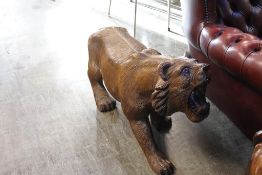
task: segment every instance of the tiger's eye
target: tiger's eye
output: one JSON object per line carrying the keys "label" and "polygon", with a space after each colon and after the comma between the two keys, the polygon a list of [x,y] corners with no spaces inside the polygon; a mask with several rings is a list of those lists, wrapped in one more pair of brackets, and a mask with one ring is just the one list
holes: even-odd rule
{"label": "tiger's eye", "polygon": [[189,76],[190,74],[190,68],[188,67],[184,67],[183,69],[182,67],[181,74],[181,75],[185,76]]}

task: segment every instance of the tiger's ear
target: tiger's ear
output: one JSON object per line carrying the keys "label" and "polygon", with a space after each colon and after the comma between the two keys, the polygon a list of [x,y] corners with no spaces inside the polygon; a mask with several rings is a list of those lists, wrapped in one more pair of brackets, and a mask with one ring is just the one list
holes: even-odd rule
{"label": "tiger's ear", "polygon": [[167,111],[167,106],[168,94],[169,86],[168,77],[167,73],[170,66],[172,65],[171,62],[162,62],[164,63],[160,63],[158,67],[158,73],[160,77],[155,86],[154,92],[152,94],[152,106],[155,111],[161,116],[165,116]]}
{"label": "tiger's ear", "polygon": [[170,62],[162,62],[164,63],[160,63],[158,66],[158,72],[161,78],[165,81],[168,79],[167,74],[169,67],[173,64]]}

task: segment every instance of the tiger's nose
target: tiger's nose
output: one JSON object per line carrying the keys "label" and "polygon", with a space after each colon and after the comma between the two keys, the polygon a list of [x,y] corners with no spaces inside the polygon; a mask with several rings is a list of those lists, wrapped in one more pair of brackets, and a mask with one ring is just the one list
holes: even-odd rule
{"label": "tiger's nose", "polygon": [[210,81],[211,73],[209,71],[210,65],[208,64],[203,63],[202,66],[203,73],[203,77],[208,84]]}
{"label": "tiger's nose", "polygon": [[209,69],[210,65],[206,64],[203,64],[202,68],[205,73],[207,74]]}

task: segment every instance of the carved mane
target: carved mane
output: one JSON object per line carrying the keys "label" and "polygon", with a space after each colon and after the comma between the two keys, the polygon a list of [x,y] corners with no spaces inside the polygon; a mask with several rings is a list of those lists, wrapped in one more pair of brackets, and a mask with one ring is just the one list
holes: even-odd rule
{"label": "carved mane", "polygon": [[167,104],[169,89],[169,80],[168,82],[169,76],[167,75],[168,69],[172,63],[170,62],[162,62],[158,67],[158,72],[160,76],[160,77],[155,86],[154,92],[152,94],[152,106],[157,113],[161,116],[165,116],[167,111]]}

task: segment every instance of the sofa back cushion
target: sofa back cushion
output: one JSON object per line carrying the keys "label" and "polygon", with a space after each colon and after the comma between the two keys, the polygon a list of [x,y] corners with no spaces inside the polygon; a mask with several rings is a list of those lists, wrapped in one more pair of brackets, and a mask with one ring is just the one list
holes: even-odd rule
{"label": "sofa back cushion", "polygon": [[[218,22],[226,25],[231,27],[235,27],[246,33],[249,33],[257,36],[262,39],[262,0],[216,0],[217,2],[217,12]],[[206,0],[206,3],[210,3],[210,1]]]}

